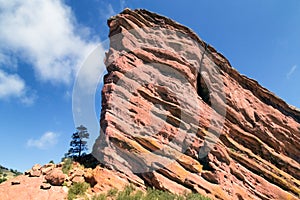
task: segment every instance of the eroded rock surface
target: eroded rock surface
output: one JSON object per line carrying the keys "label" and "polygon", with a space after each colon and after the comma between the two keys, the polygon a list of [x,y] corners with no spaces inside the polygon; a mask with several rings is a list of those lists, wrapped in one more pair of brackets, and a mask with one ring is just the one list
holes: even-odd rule
{"label": "eroded rock surface", "polygon": [[228,60],[189,29],[165,17],[143,10],[132,11],[127,9],[120,14],[108,20],[110,31],[110,47],[106,60],[108,74],[105,76],[102,97],[101,127],[103,132],[95,145],[93,154],[109,168],[119,171],[139,184],[145,184],[176,193],[182,193],[186,190],[205,194],[215,199],[300,199],[300,112],[261,86],[257,82],[238,73],[230,64]]}

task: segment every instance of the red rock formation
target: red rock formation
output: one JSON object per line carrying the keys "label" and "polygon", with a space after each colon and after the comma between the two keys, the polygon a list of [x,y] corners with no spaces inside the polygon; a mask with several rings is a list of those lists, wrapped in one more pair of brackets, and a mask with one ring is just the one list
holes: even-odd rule
{"label": "red rock formation", "polygon": [[143,10],[132,11],[127,9],[120,14],[108,20],[110,31],[110,46],[106,61],[108,73],[105,77],[102,98],[101,127],[103,132],[95,145],[93,154],[108,167],[117,170],[137,184],[145,184],[180,194],[186,190],[205,194],[215,199],[298,199],[300,195],[300,112],[261,86],[257,82],[238,73],[230,64],[228,60],[189,29],[165,17]]}

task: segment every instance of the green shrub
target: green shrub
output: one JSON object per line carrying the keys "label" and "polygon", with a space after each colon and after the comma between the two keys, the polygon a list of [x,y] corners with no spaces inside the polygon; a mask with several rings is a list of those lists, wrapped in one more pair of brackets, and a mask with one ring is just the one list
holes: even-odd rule
{"label": "green shrub", "polygon": [[53,160],[50,160],[49,163],[54,164],[55,164]]}
{"label": "green shrub", "polygon": [[118,194],[118,189],[114,188],[110,189],[107,193],[107,196],[114,197]]}
{"label": "green shrub", "polygon": [[146,200],[173,200],[178,199],[178,195],[173,194],[169,192],[161,191],[163,190],[152,189],[148,189],[146,194],[144,198]]}
{"label": "green shrub", "polygon": [[63,173],[68,175],[68,172],[71,170],[73,161],[72,158],[65,158],[63,162],[65,163],[63,164],[62,169]]}
{"label": "green shrub", "polygon": [[94,196],[93,195],[92,200],[106,200],[107,198],[105,194],[99,194],[101,195]]}
{"label": "green shrub", "polygon": [[124,190],[119,192],[116,199],[119,200],[132,200],[132,196],[133,198],[132,194],[131,196],[132,192],[136,189],[131,185],[127,185],[129,186],[126,186]]}
{"label": "green shrub", "polygon": [[4,182],[8,180],[5,178],[0,178],[0,185],[3,181]]}
{"label": "green shrub", "polygon": [[204,196],[198,193],[190,193],[186,195],[186,200],[210,200],[210,198]]}
{"label": "green shrub", "polygon": [[135,196],[135,198],[140,200],[140,198],[141,200],[144,195],[142,191],[136,191]]}
{"label": "green shrub", "polygon": [[82,183],[74,183],[74,185],[73,185],[69,188],[68,195],[68,200],[72,200],[79,196],[84,196],[86,191],[90,186],[88,183],[84,182]]}
{"label": "green shrub", "polygon": [[107,199],[122,200],[210,200],[210,198],[209,198],[197,193],[188,193],[183,195],[179,195],[173,194],[172,193],[160,190],[148,188],[145,194],[141,190],[136,190],[134,186],[130,185],[125,187],[123,191],[119,191],[116,189],[112,189],[108,191],[106,195],[105,194],[101,194],[92,198],[92,200],[103,200]]}

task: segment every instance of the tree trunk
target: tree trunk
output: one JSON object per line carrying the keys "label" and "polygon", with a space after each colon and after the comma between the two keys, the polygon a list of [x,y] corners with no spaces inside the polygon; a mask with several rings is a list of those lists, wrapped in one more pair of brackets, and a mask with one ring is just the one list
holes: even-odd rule
{"label": "tree trunk", "polygon": [[80,138],[79,152],[78,158],[79,157],[80,159],[81,155],[81,148],[82,142]]}

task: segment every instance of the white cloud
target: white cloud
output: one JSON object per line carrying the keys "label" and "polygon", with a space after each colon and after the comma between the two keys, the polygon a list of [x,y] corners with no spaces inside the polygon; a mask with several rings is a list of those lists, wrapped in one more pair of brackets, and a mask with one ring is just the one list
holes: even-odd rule
{"label": "white cloud", "polygon": [[2,70],[0,70],[0,99],[5,98],[15,97],[19,97],[23,95],[25,91],[25,84],[24,80],[19,77],[18,75],[14,74],[8,74]]}
{"label": "white cloud", "polygon": [[1,47],[0,49],[0,67],[5,67],[10,69],[11,70],[16,70],[17,68],[17,59],[12,57],[12,56],[7,55],[2,53],[1,51]]}
{"label": "white cloud", "polygon": [[96,45],[96,40],[89,41],[88,37],[89,33],[88,28],[78,25],[74,16],[70,8],[64,4],[62,0],[32,0],[28,1],[20,0],[0,0],[0,41],[1,45],[0,50],[0,61],[5,61],[7,55],[12,55],[23,61],[32,65],[38,79],[44,81],[50,81],[54,83],[70,83],[84,59],[88,54]]}
{"label": "white cloud", "polygon": [[288,73],[287,72],[286,76],[288,80],[293,74],[297,68],[297,65],[293,65],[295,66],[292,66]]}
{"label": "white cloud", "polygon": [[31,95],[28,95],[28,89],[27,89],[24,81],[19,75],[15,74],[9,74],[4,71],[0,69],[0,99],[5,99],[5,100],[13,98],[16,98],[20,100],[20,102],[26,105],[32,105],[37,97],[33,92]]}
{"label": "white cloud", "polygon": [[38,97],[35,92],[31,92],[31,94],[29,95],[24,95],[20,98],[20,102],[24,104],[25,105],[29,106],[33,105]]}
{"label": "white cloud", "polygon": [[30,147],[35,147],[39,149],[47,149],[57,144],[59,135],[57,133],[51,132],[45,132],[40,138],[36,139],[29,139],[27,142],[27,146]]}

